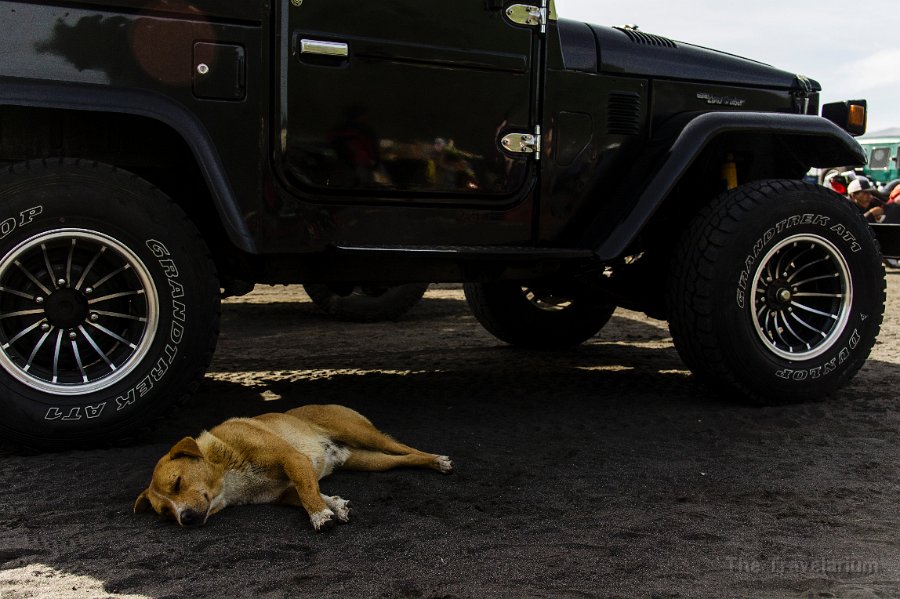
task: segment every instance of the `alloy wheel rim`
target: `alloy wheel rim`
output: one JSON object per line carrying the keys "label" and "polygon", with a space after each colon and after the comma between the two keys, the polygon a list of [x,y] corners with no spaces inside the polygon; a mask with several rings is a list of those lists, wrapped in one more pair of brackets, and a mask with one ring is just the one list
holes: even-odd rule
{"label": "alloy wheel rim", "polygon": [[777,357],[792,361],[809,360],[825,353],[838,341],[849,320],[854,291],[847,261],[835,245],[826,239],[813,235],[794,235],[775,245],[760,261],[755,273],[752,287],[754,298],[751,310],[754,329],[766,348]]}
{"label": "alloy wheel rim", "polygon": [[554,295],[553,293],[529,287],[522,287],[522,290],[528,301],[535,307],[542,311],[549,312],[561,312],[572,306],[572,300],[565,297]]}
{"label": "alloy wheel rim", "polygon": [[19,244],[0,260],[0,366],[15,379],[31,388],[57,395],[83,395],[106,389],[129,375],[144,358],[153,342],[159,321],[158,296],[148,269],[135,253],[119,241],[101,233],[80,229],[58,229],[39,234]]}

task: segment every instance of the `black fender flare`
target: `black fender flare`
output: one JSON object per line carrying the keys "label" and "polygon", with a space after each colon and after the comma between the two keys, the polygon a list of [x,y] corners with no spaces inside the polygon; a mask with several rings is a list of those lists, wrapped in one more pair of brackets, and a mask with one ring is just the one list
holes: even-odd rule
{"label": "black fender flare", "polygon": [[37,81],[8,78],[0,78],[0,105],[128,114],[148,118],[165,124],[181,136],[190,149],[200,167],[224,227],[230,239],[239,249],[252,254],[257,253],[255,240],[240,214],[235,196],[215,145],[205,127],[185,106],[166,96],[155,92],[95,85]]}
{"label": "black fender flare", "polygon": [[594,251],[601,260],[608,261],[621,257],[679,181],[710,143],[720,136],[732,133],[749,133],[776,137],[784,141],[801,140],[807,143],[797,144],[798,157],[807,162],[810,167],[836,165],[861,165],[866,163],[866,156],[860,145],[846,132],[830,121],[820,117],[807,115],[745,112],[715,112],[701,114],[688,122],[660,161],[661,166],[640,194],[630,210],[601,241]]}

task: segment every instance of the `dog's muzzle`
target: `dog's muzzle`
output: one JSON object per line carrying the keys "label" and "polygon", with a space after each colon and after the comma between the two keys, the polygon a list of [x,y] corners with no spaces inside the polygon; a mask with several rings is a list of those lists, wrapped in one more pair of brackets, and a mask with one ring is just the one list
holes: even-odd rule
{"label": "dog's muzzle", "polygon": [[184,527],[192,527],[202,525],[205,521],[206,514],[194,510],[186,509],[179,514],[178,520],[180,525]]}

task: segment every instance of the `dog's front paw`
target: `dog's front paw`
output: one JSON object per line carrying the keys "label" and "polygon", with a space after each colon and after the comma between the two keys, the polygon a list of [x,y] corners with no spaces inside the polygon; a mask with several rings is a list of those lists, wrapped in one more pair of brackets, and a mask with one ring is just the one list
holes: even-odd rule
{"label": "dog's front paw", "polygon": [[447,456],[436,456],[436,462],[437,468],[441,473],[446,474],[452,474],[454,470],[453,461]]}
{"label": "dog's front paw", "polygon": [[327,508],[323,510],[310,515],[310,520],[312,525],[316,532],[322,532],[335,526],[336,522],[334,519],[335,513],[330,509]]}
{"label": "dog's front paw", "polygon": [[330,509],[334,511],[336,517],[343,523],[350,522],[351,505],[349,500],[345,500],[338,496],[332,496],[327,498],[326,502]]}

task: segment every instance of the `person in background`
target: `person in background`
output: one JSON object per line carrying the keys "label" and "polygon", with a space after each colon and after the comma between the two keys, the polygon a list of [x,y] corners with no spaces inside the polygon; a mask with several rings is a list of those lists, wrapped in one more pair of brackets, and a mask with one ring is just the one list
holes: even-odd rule
{"label": "person in background", "polygon": [[875,197],[875,189],[869,180],[864,177],[858,177],[849,183],[847,187],[847,192],[850,198],[857,206],[867,221],[878,223],[885,216],[884,203]]}
{"label": "person in background", "polygon": [[847,197],[847,187],[850,182],[855,179],[855,174],[849,171],[844,173],[840,173],[833,171],[827,175],[823,183],[824,186],[843,196]]}

